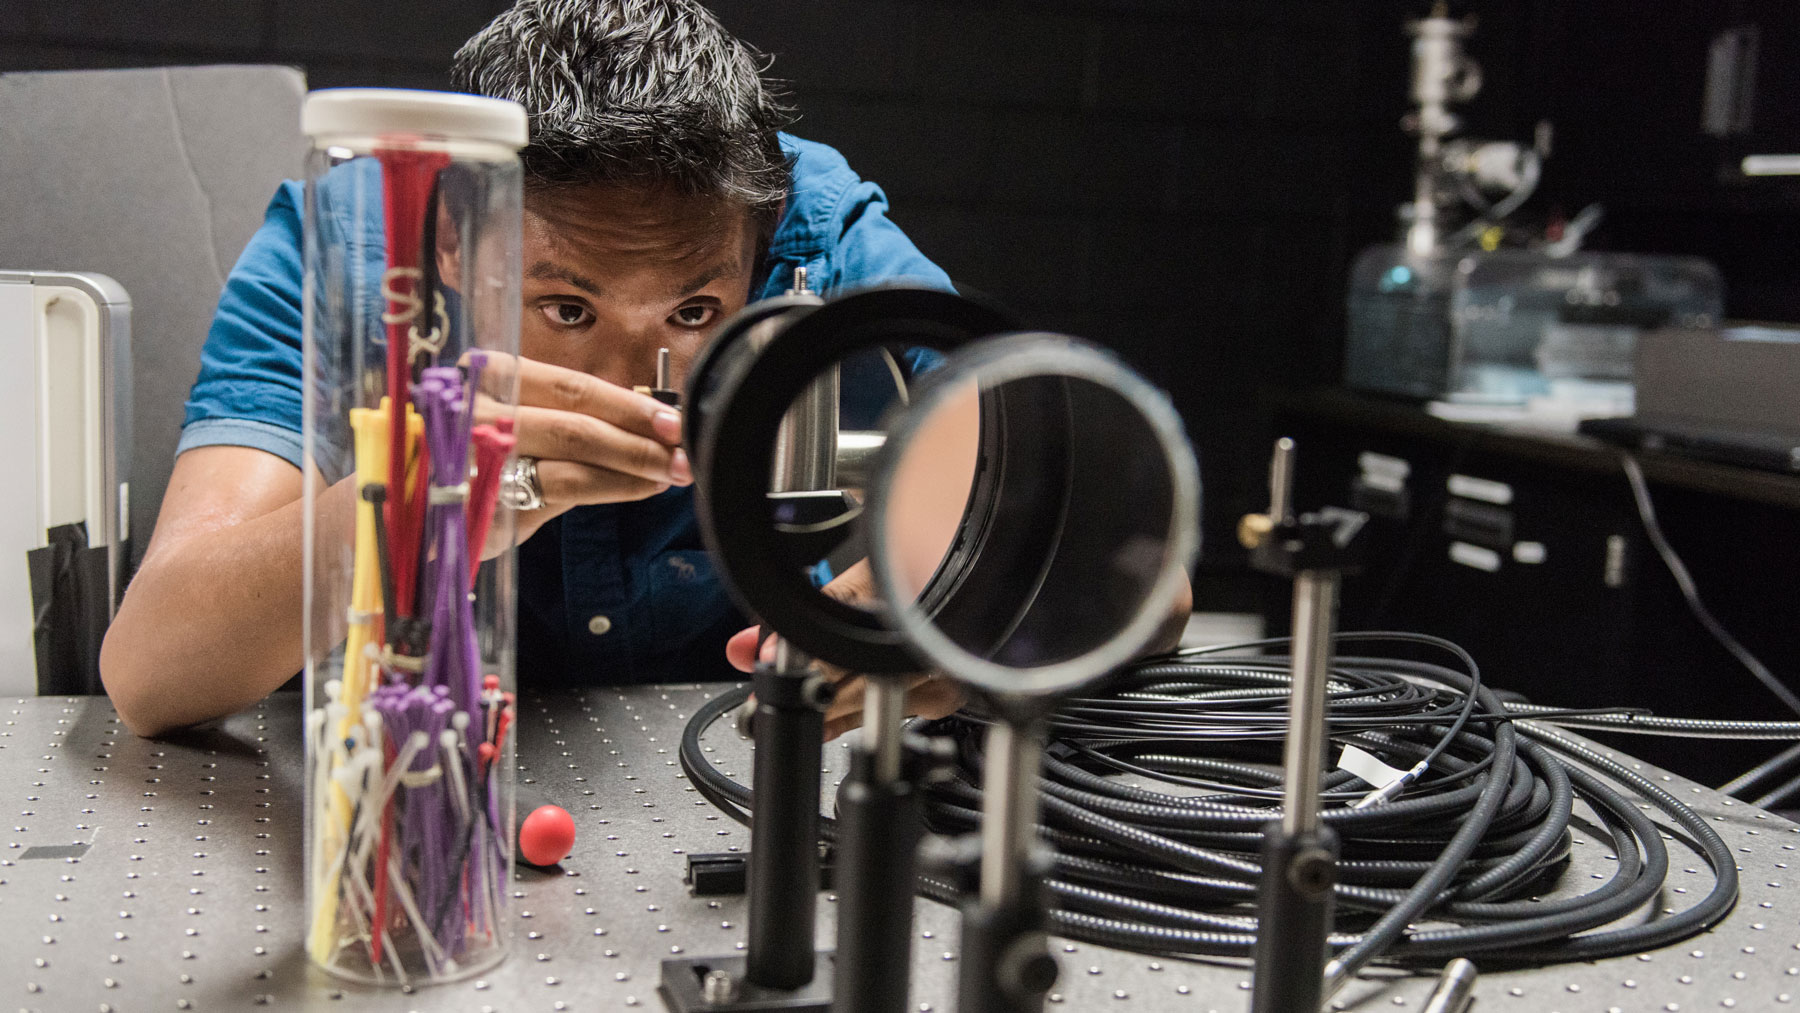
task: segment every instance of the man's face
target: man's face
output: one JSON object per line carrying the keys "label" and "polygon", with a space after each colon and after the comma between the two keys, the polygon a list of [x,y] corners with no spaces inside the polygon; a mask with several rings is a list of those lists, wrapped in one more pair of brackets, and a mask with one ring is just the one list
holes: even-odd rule
{"label": "man's face", "polygon": [[747,303],[755,257],[756,228],[746,208],[658,191],[599,185],[530,194],[525,203],[523,235],[523,314],[520,351],[529,358],[581,371],[625,387],[652,384],[658,348],[670,348],[674,386],[678,386],[715,325]]}

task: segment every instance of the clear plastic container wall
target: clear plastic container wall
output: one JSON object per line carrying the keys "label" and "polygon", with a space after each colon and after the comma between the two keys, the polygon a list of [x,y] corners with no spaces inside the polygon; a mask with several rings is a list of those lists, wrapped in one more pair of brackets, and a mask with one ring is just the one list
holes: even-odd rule
{"label": "clear plastic container wall", "polygon": [[503,467],[513,453],[520,299],[521,169],[512,147],[401,131],[360,136],[315,136],[308,162],[303,220],[304,438],[314,480],[307,489],[305,595],[307,952],[311,960],[343,978],[414,986],[476,973],[504,957],[513,834],[513,520],[497,495]]}

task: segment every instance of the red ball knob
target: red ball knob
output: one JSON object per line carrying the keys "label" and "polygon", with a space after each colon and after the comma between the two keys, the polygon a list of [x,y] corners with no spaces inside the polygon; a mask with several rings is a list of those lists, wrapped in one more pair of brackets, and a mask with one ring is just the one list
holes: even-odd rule
{"label": "red ball knob", "polygon": [[569,813],[558,806],[546,804],[536,808],[521,821],[518,832],[519,854],[523,861],[536,866],[549,866],[557,864],[571,852],[576,836],[575,824]]}

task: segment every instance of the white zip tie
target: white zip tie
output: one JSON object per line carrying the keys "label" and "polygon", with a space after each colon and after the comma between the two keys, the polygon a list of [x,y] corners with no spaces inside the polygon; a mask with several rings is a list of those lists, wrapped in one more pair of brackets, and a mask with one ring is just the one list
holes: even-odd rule
{"label": "white zip tie", "polygon": [[451,486],[434,485],[428,486],[428,505],[448,505],[462,503],[468,501],[470,485],[465,481],[459,484]]}
{"label": "white zip tie", "polygon": [[390,800],[406,772],[407,767],[417,755],[429,742],[428,736],[422,731],[415,731],[409,737],[390,766],[384,779],[379,800],[382,807]]}
{"label": "white zip tie", "polygon": [[426,921],[421,915],[400,868],[398,848],[389,855],[390,874],[392,878],[390,891],[399,902],[414,926],[414,934],[418,939],[432,977],[440,977],[443,973],[444,954],[434,935],[426,929]]}
{"label": "white zip tie", "polygon": [[457,747],[458,741],[461,737],[457,731],[446,729],[439,735],[439,746],[443,757],[442,764],[448,769],[457,811],[461,821],[466,825],[470,820],[469,799],[466,781],[462,775],[460,758]]}
{"label": "white zip tie", "polygon": [[419,788],[436,783],[441,779],[443,772],[441,765],[434,763],[431,767],[415,771],[410,770],[403,773],[400,780],[401,785],[408,788]]}

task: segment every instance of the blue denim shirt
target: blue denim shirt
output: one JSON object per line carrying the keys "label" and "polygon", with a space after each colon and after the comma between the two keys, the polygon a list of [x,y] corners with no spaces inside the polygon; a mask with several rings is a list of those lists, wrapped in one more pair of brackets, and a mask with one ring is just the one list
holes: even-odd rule
{"label": "blue denim shirt", "polygon": [[[527,686],[731,678],[723,653],[724,639],[746,622],[731,603],[699,533],[690,490],[677,488],[642,502],[577,508],[545,525],[519,549],[518,674]],[[191,391],[178,452],[209,445],[247,446],[273,453],[301,468],[302,352],[301,184],[289,180],[278,189],[258,230],[229,275],[201,357],[201,371]],[[950,281],[887,217],[887,200],[878,186],[860,178],[833,148],[783,134],[781,141],[793,164],[792,191],[751,296],[761,298],[784,292],[795,267],[806,266],[810,281],[827,295],[893,280],[949,289]],[[846,364],[843,384],[846,425],[869,426],[893,385],[879,359]],[[382,234],[379,204],[358,212],[347,206],[330,208],[328,226],[339,237]],[[928,366],[931,353],[915,349],[903,362],[909,373]]]}

